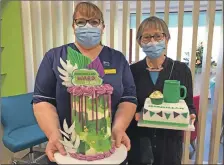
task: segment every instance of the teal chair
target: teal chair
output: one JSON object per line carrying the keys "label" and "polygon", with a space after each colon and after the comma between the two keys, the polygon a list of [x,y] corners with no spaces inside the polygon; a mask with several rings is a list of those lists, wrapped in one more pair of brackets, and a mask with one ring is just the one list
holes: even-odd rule
{"label": "teal chair", "polygon": [[20,160],[13,158],[12,162],[15,164],[20,163],[25,164],[32,163],[36,163],[43,158],[44,158],[45,154],[43,154],[39,157],[38,158],[34,158],[34,154],[33,147],[41,144],[42,143],[47,142],[47,139],[44,133],[43,133],[38,125],[33,112],[32,104],[31,104],[33,93],[29,93],[27,94],[17,95],[15,96],[5,97],[1,99],[2,106],[1,109],[2,109],[1,114],[1,120],[3,128],[3,137],[2,141],[6,148],[8,148],[11,152],[15,153],[26,149],[29,149],[30,152],[28,153],[29,159],[28,161]]}

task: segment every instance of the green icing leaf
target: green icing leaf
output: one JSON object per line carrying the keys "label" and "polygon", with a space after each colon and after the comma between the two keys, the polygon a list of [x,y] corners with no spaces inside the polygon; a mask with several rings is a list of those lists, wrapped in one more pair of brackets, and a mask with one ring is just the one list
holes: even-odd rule
{"label": "green icing leaf", "polygon": [[78,69],[82,69],[87,67],[87,65],[91,63],[91,59],[90,59],[87,57],[83,55],[77,51],[68,46],[67,49],[67,61],[68,59],[73,66],[76,64],[77,64],[78,68]]}

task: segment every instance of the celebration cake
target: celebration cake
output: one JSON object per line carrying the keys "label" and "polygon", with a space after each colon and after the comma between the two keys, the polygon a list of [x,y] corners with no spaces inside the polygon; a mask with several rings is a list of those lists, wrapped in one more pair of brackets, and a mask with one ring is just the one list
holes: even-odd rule
{"label": "celebration cake", "polygon": [[159,91],[155,91],[148,97],[150,98],[146,98],[143,109],[141,119],[139,122],[139,126],[143,125],[147,127],[151,127],[169,129],[177,129],[184,130],[188,128],[190,123],[189,109],[184,100],[180,99],[177,103],[172,103],[166,102],[165,103],[163,94]]}
{"label": "celebration cake", "polygon": [[92,61],[87,57],[76,51],[70,47],[68,47],[67,52],[67,58],[66,62],[61,59],[60,58],[60,62],[62,67],[58,67],[58,71],[61,73],[60,77],[63,81],[62,80],[62,84],[67,87],[67,90],[70,95],[71,103],[71,123],[73,123],[69,129],[66,120],[64,120],[63,129],[59,131],[64,135],[63,140],[60,141],[64,146],[66,150],[71,157],[79,160],[83,160],[92,161],[107,158],[116,151],[112,144],[111,135],[111,96],[113,92],[113,87],[109,84],[103,84],[104,69],[101,63],[99,57]]}

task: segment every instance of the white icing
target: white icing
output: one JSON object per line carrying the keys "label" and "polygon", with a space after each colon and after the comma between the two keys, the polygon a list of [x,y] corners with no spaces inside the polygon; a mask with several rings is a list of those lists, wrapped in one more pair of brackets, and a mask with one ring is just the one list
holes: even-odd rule
{"label": "white icing", "polygon": [[[147,121],[166,122],[182,124],[189,124],[190,119],[189,114],[189,110],[184,100],[180,100],[179,103],[167,103],[163,102],[162,104],[158,105],[152,104],[150,98],[147,98],[144,105],[143,115],[143,120]],[[178,113],[181,115],[178,115],[175,119],[174,116],[174,112]],[[188,113],[187,118],[185,118],[182,114],[183,113]],[[163,115],[162,117],[157,114],[157,113],[161,112],[162,110]],[[169,113],[170,115],[168,119],[166,117],[165,113]],[[150,116],[150,111],[156,113],[152,116]],[[144,111],[147,110],[146,114]]]}

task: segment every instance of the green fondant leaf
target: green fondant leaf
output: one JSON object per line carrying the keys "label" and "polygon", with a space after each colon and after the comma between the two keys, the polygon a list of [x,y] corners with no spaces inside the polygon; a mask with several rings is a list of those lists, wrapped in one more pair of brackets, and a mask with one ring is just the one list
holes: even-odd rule
{"label": "green fondant leaf", "polygon": [[67,61],[68,59],[73,66],[76,64],[77,64],[78,68],[78,69],[82,69],[87,67],[87,65],[91,63],[91,59],[90,59],[87,57],[83,55],[77,51],[68,46],[67,49]]}

